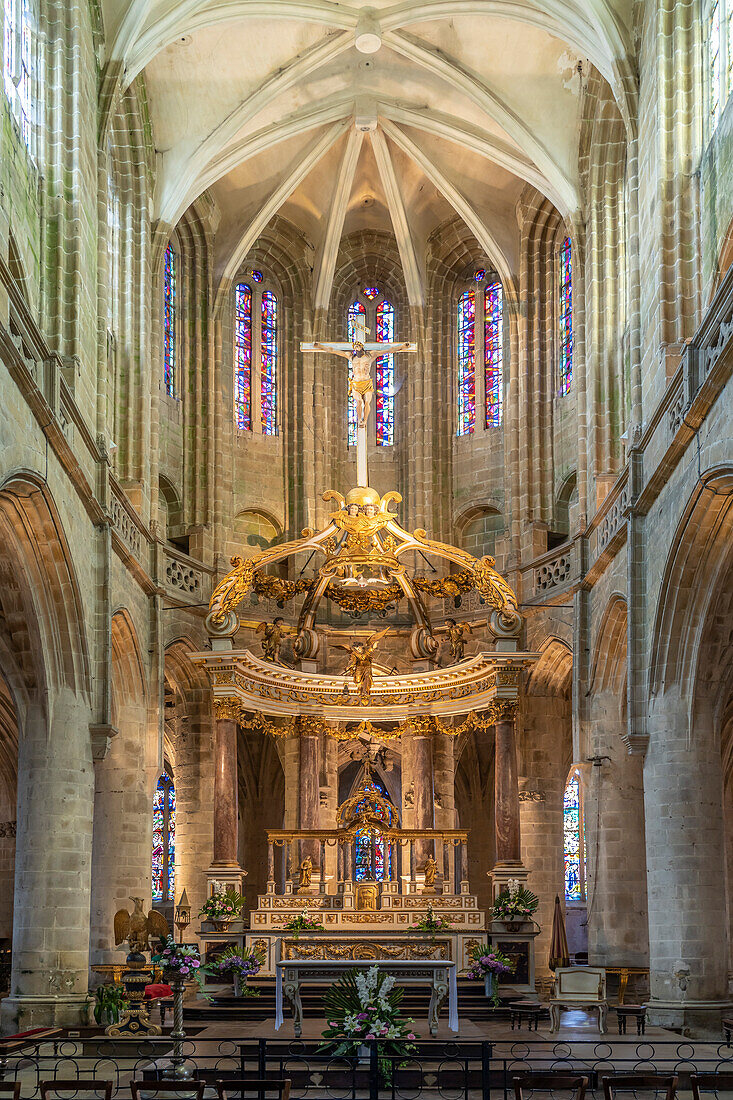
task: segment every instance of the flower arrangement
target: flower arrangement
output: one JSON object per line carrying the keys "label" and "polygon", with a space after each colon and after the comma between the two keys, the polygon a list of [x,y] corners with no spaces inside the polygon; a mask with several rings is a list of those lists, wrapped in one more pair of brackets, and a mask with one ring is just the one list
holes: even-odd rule
{"label": "flower arrangement", "polygon": [[228,891],[224,893],[215,893],[208,897],[199,911],[199,915],[211,922],[227,922],[237,918],[244,902],[242,896],[233,891]]}
{"label": "flower arrangement", "polygon": [[166,976],[179,976],[184,979],[189,979],[197,977],[201,962],[198,948],[190,945],[176,944],[173,936],[169,935],[166,939],[163,949],[157,959]]}
{"label": "flower arrangement", "polygon": [[235,988],[235,995],[242,997],[252,997],[259,996],[259,991],[248,986],[247,979],[256,975],[261,969],[263,957],[259,952],[251,951],[243,955],[233,947],[229,947],[211,963],[207,964],[201,968],[202,972],[215,977],[225,977],[232,976]]}
{"label": "flower arrangement", "polygon": [[516,963],[500,951],[487,944],[474,947],[470,952],[472,963],[466,974],[467,978],[475,980],[489,979],[486,983],[487,993],[490,997],[491,1002],[495,1007],[499,1002],[497,980],[500,975],[514,972]]}
{"label": "flower arrangement", "polygon": [[416,1049],[412,1041],[418,1038],[412,1029],[413,1019],[402,1017],[400,1007],[404,990],[395,988],[395,978],[379,971],[376,965],[366,971],[350,970],[331,986],[323,1000],[328,1027],[321,1034],[330,1042],[322,1044],[321,1049],[330,1048],[334,1056],[357,1056],[363,1043],[368,1040],[380,1040],[378,1061],[380,1074],[385,1083],[391,1083],[394,1064],[400,1065]]}
{"label": "flower arrangement", "polygon": [[492,919],[508,922],[519,922],[531,919],[539,904],[539,897],[521,885],[517,879],[509,881],[507,888],[500,893],[495,900],[492,912]]}
{"label": "flower arrangement", "polygon": [[299,915],[295,917],[284,926],[284,930],[293,933],[293,940],[297,942],[301,932],[318,932],[326,930],[318,917],[311,916],[306,906]]}
{"label": "flower arrangement", "polygon": [[449,930],[450,926],[455,923],[454,918],[442,916],[436,916],[431,903],[429,903],[427,913],[412,925],[413,930],[430,933],[433,937],[437,934]]}

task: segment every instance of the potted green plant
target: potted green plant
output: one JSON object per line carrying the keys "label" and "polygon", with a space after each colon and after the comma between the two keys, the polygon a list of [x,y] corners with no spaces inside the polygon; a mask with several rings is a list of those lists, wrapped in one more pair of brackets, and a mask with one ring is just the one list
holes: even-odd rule
{"label": "potted green plant", "polygon": [[114,1023],[118,1023],[121,1015],[129,1006],[123,986],[115,983],[110,983],[98,986],[95,992],[95,999],[93,1011],[94,1019],[98,1026],[106,1026]]}

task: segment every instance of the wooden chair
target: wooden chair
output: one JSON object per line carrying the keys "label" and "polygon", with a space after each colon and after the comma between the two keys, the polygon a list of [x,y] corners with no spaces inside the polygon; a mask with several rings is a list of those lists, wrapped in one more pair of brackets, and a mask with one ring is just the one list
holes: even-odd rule
{"label": "wooden chair", "polygon": [[245,1095],[257,1095],[261,1100],[266,1094],[276,1092],[279,1100],[290,1100],[291,1079],[285,1079],[271,1078],[269,1079],[237,1079],[217,1080],[216,1085],[219,1100],[233,1100],[236,1096],[244,1099]]}
{"label": "wooden chair", "polygon": [[56,1079],[44,1080],[40,1082],[40,1090],[41,1100],[47,1100],[60,1094],[87,1094],[92,1093],[104,1095],[104,1100],[112,1100],[113,1081],[93,1078],[63,1079]]}
{"label": "wooden chair", "polygon": [[531,1071],[512,1077],[515,1096],[515,1100],[526,1100],[527,1094],[537,1092],[554,1094],[558,1091],[569,1092],[573,1094],[573,1100],[584,1100],[589,1081],[588,1077],[584,1076],[571,1075],[564,1071]]}
{"label": "wooden chair", "polygon": [[676,1075],[623,1073],[612,1076],[605,1076],[601,1078],[605,1100],[615,1100],[617,1090],[621,1092],[633,1091],[658,1092],[665,1090],[665,1100],[675,1100],[678,1079]]}
{"label": "wooden chair", "polygon": [[701,1092],[733,1092],[733,1072],[724,1072],[720,1073],[708,1072],[706,1073],[690,1073],[690,1083],[693,1096],[693,1100],[701,1100]]}
{"label": "wooden chair", "polygon": [[12,1097],[12,1100],[20,1100],[21,1082],[19,1081],[2,1081],[0,1084],[0,1097]]}
{"label": "wooden chair", "polygon": [[550,1002],[551,1033],[557,1032],[559,1026],[561,1009],[581,1008],[598,1011],[599,1030],[603,1035],[606,1031],[607,998],[606,993],[606,977],[604,967],[569,967],[556,970]]}
{"label": "wooden chair", "polygon": [[187,1098],[195,1098],[195,1100],[203,1100],[206,1082],[196,1079],[189,1079],[173,1080],[167,1079],[146,1081],[142,1080],[135,1080],[130,1082],[130,1086],[133,1100],[146,1100],[147,1096],[174,1093]]}

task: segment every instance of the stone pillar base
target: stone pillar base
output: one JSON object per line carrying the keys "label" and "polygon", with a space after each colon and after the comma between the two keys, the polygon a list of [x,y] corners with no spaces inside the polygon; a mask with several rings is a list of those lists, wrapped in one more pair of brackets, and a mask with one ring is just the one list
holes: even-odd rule
{"label": "stone pillar base", "polygon": [[0,1029],[3,1034],[10,1035],[34,1028],[59,1026],[70,1027],[88,1024],[88,998],[87,994],[49,995],[30,995],[12,994],[3,999],[0,1009]]}
{"label": "stone pillar base", "polygon": [[733,1008],[733,1002],[728,1000],[700,1001],[691,1000],[683,1002],[651,998],[647,1000],[648,1021],[655,1025],[681,1032],[682,1036],[722,1041],[722,1018],[730,1015]]}
{"label": "stone pillar base", "polygon": [[243,893],[244,880],[248,873],[236,864],[218,864],[214,863],[207,869],[207,895],[209,896],[214,893],[221,893],[234,890],[239,895]]}
{"label": "stone pillar base", "polygon": [[510,880],[519,880],[521,887],[526,887],[529,875],[528,871],[520,861],[512,862],[506,861],[497,863],[487,874],[491,880],[492,888],[492,900],[496,898],[507,886]]}

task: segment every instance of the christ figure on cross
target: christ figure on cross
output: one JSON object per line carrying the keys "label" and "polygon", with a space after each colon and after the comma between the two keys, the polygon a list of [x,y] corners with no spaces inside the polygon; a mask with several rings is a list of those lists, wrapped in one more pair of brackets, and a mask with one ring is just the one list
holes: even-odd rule
{"label": "christ figure on cross", "polygon": [[377,359],[385,355],[403,351],[416,351],[416,344],[407,342],[397,343],[372,343],[366,344],[355,339],[353,345],[345,344],[316,342],[307,344],[301,344],[301,351],[325,351],[351,361],[352,372],[349,382],[349,396],[354,396],[357,406],[358,425],[363,428],[367,423],[373,399],[374,387],[371,376],[371,365]]}

